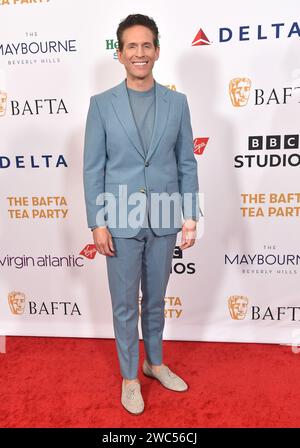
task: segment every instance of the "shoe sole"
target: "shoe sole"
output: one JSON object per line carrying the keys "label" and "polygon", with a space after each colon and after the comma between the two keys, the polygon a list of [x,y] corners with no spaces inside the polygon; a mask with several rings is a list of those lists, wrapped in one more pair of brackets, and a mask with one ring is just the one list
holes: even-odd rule
{"label": "shoe sole", "polygon": [[154,376],[150,374],[148,374],[143,371],[143,374],[148,377],[156,380],[165,388],[168,390],[170,390],[174,392],[178,392],[180,393],[187,392],[189,390],[189,386],[188,385],[187,389],[182,390],[178,390],[172,389],[164,385],[159,379]]}
{"label": "shoe sole", "polygon": [[130,411],[126,408],[122,402],[121,403],[123,407],[127,412],[128,413],[133,416],[137,416],[142,414],[144,412],[144,408],[141,412],[134,413]]}

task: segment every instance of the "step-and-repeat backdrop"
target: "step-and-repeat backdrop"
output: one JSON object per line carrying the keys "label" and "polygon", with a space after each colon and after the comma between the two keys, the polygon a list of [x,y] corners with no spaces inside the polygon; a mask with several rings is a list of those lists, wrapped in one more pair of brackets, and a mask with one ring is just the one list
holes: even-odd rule
{"label": "step-and-repeat backdrop", "polygon": [[203,235],[192,249],[181,252],[178,246],[174,252],[172,270],[165,300],[165,338],[181,340],[292,343],[300,339],[299,258],[300,205],[299,154],[300,78],[300,29],[298,0],[242,3],[236,0],[175,2],[171,0],[116,0],[109,2],[102,0],[0,0],[0,282],[0,335],[113,337],[111,305],[104,257],[96,253],[86,221],[82,177],[83,137],[90,96],[119,84],[125,77],[124,67],[118,62],[116,32],[119,22],[130,13],[142,13],[153,17],[159,26],[161,53],[154,69],[155,81],[188,95],[194,138],[194,149],[198,164],[203,216],[199,224]]}

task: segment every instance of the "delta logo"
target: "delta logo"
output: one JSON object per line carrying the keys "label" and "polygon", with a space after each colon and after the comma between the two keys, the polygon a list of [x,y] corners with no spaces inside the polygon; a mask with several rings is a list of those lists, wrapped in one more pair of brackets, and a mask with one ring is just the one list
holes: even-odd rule
{"label": "delta logo", "polygon": [[199,32],[196,35],[192,43],[192,46],[199,46],[206,45],[210,45],[211,43],[202,29],[200,28]]}
{"label": "delta logo", "polygon": [[[270,40],[290,38],[300,38],[300,28],[299,23],[295,21],[295,22],[286,23],[282,22],[278,23],[250,25],[238,26],[234,28],[228,27],[220,27],[217,31],[217,43],[240,42],[246,42],[252,40],[260,41],[265,40]],[[194,46],[198,46],[211,45],[214,41],[210,40],[201,27],[200,29],[194,38],[191,45]]]}
{"label": "delta logo", "polygon": [[202,155],[204,152],[206,148],[209,138],[207,137],[198,137],[194,139],[194,154],[198,155]]}

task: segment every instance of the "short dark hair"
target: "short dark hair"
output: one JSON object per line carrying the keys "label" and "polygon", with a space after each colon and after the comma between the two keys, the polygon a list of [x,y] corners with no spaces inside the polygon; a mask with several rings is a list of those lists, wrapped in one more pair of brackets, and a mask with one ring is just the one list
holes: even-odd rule
{"label": "short dark hair", "polygon": [[153,41],[155,48],[159,47],[159,35],[158,28],[154,20],[146,15],[138,14],[131,14],[126,17],[123,21],[121,21],[118,27],[117,32],[118,47],[121,52],[124,44],[122,40],[123,32],[127,29],[131,27],[136,25],[140,25],[144,26],[148,28],[152,31],[153,35]]}

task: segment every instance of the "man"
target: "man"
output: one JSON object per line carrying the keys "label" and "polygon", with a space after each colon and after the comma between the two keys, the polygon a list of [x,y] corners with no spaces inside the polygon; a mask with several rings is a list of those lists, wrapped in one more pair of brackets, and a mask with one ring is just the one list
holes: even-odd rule
{"label": "man", "polygon": [[[187,100],[184,94],[172,91],[156,82],[153,77],[152,71],[155,61],[159,58],[158,29],[154,21],[147,16],[137,14],[129,16],[119,24],[117,32],[119,62],[125,66],[126,78],[121,84],[91,98],[86,126],[84,158],[84,182],[88,224],[93,232],[95,246],[100,253],[106,256],[109,285],[112,301],[114,328],[120,368],[123,379],[121,401],[126,410],[133,414],[139,414],[145,410],[138,375],[139,347],[138,320],[138,298],[140,281],[142,290],[141,323],[146,355],[143,365],[144,374],[158,380],[166,388],[177,391],[185,391],[189,386],[162,362],[162,337],[164,325],[164,298],[169,277],[177,233],[182,230],[181,250],[194,245],[196,234],[196,222],[199,216],[197,166],[193,151],[193,139]],[[139,195],[139,214],[134,207],[136,203],[132,198]],[[182,201],[183,194],[188,197],[188,201]],[[181,197],[179,202],[174,199],[176,195]],[[181,217],[181,208],[184,222]]]}

